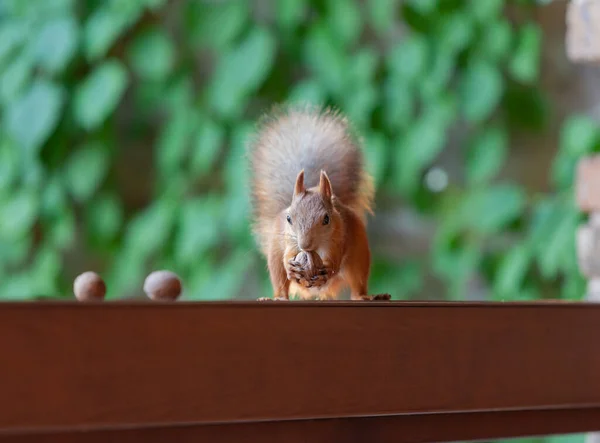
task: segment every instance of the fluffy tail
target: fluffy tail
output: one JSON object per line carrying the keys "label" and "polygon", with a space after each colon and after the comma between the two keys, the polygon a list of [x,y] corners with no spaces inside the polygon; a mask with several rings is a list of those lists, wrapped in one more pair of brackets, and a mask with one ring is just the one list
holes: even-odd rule
{"label": "fluffy tail", "polygon": [[372,179],[365,170],[363,156],[358,138],[354,136],[347,120],[338,112],[329,109],[324,110],[310,106],[277,108],[259,122],[257,133],[249,145],[249,150],[253,216],[253,231],[262,250],[266,253],[269,235],[276,215],[291,204],[296,176],[303,168],[305,172],[305,184],[307,188],[318,185],[321,169],[326,171],[332,184],[333,192],[342,203],[352,209],[362,218],[372,211],[374,188]]}

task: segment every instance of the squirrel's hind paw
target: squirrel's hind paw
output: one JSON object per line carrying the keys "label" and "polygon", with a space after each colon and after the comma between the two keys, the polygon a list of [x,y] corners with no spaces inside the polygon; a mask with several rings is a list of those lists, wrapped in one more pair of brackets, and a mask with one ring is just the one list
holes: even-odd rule
{"label": "squirrel's hind paw", "polygon": [[391,299],[391,295],[386,293],[382,293],[384,294],[366,295],[362,295],[361,298],[364,301],[390,301]]}

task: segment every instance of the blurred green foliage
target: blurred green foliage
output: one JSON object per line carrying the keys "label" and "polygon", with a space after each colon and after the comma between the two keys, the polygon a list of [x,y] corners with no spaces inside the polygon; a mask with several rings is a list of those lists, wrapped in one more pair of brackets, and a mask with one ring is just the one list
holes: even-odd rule
{"label": "blurred green foliage", "polygon": [[514,438],[497,440],[492,443],[583,443],[590,440],[586,440],[586,434],[578,433],[574,433],[572,434],[564,434],[545,436],[540,436],[524,438]]}
{"label": "blurred green foliage", "polygon": [[[544,131],[550,109],[538,82],[543,34],[531,17],[535,5],[527,1],[510,2],[520,19],[508,21],[503,0],[381,0],[365,2],[354,0],[203,1],[127,0],[3,0],[0,11],[0,298],[69,295],[73,273],[91,268],[105,273],[111,297],[139,289],[148,270],[166,266],[182,276],[190,299],[226,299],[239,292],[248,273],[259,272],[268,295],[266,270],[249,233],[245,140],[256,118],[274,102],[305,100],[336,105],[348,114],[365,137],[369,168],[378,184],[378,207],[403,204],[438,223],[429,257],[404,263],[374,256],[372,291],[393,292],[398,299],[418,295],[426,269],[448,284],[447,298],[461,299],[470,277],[479,272],[488,280],[495,299],[537,299],[549,288],[560,288],[555,297],[580,298],[585,289],[575,261],[574,232],[580,218],[571,194],[575,160],[599,147],[600,133],[594,123],[577,115],[565,122],[551,175],[553,193],[534,196],[518,184],[497,178],[511,151],[511,133]],[[448,145],[450,127],[460,123],[466,139],[462,148],[463,178],[437,193],[425,187],[424,176]]]}

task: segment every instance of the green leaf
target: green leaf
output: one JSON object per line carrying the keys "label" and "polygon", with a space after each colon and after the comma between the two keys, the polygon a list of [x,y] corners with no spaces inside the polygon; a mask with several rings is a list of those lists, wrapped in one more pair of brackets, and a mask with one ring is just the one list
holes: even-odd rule
{"label": "green leaf", "polygon": [[21,169],[22,170],[21,181],[24,186],[34,188],[40,188],[43,184],[49,172],[45,169],[40,157],[32,156],[26,154],[21,157],[22,162]]}
{"label": "green leaf", "polygon": [[167,0],[141,0],[142,3],[148,8],[154,11],[158,11],[167,4]]}
{"label": "green leaf", "polygon": [[26,260],[32,248],[33,236],[26,236],[18,238],[3,238],[0,233],[0,281],[4,280],[5,276],[2,275],[4,266],[8,267],[19,266]]}
{"label": "green leaf", "polygon": [[6,137],[0,137],[0,196],[6,191],[8,192],[11,185],[13,185],[19,176],[20,170],[20,154],[17,146]]}
{"label": "green leaf", "polygon": [[2,67],[7,59],[9,59],[25,40],[27,36],[27,27],[22,21],[14,20],[4,20],[0,25],[0,67]]}
{"label": "green leaf", "polygon": [[43,145],[54,130],[60,118],[64,99],[64,93],[58,85],[46,80],[39,79],[34,81],[26,92],[8,106],[5,119],[6,131],[16,142],[31,153],[36,153]]}
{"label": "green leaf", "polygon": [[249,182],[248,171],[246,167],[246,149],[245,151],[246,142],[253,133],[254,126],[252,123],[241,121],[232,131],[230,141],[230,148],[228,157],[228,161],[225,166],[224,175],[227,188],[232,193],[236,193],[240,195],[246,195],[247,191],[247,185]]}
{"label": "green leaf", "polygon": [[109,157],[106,146],[99,143],[92,143],[74,151],[68,160],[65,167],[65,183],[67,188],[73,197],[79,202],[85,202],[96,192],[106,175],[109,165]]}
{"label": "green leaf", "polygon": [[357,51],[356,55],[348,59],[349,65],[349,71],[348,75],[350,84],[363,86],[371,83],[374,79],[378,66],[379,60],[379,56],[376,50],[371,47],[365,47]]}
{"label": "green leaf", "polygon": [[393,287],[392,300],[402,300],[409,299],[411,295],[417,295],[423,287],[424,279],[424,270],[422,265],[414,260],[404,262],[376,260],[372,266],[371,278],[375,284],[370,286],[370,292],[374,294],[390,292]]}
{"label": "green leaf", "polygon": [[175,241],[175,256],[178,261],[184,263],[191,265],[200,261],[202,257],[209,249],[217,244],[220,236],[219,223],[220,212],[222,204],[220,199],[212,197],[206,198],[201,198],[187,201],[182,205],[179,221],[179,229]]}
{"label": "green leaf", "polygon": [[415,108],[415,99],[413,90],[404,80],[392,75],[385,80],[383,87],[383,98],[382,96],[384,111],[383,116],[388,129],[393,132],[397,132],[402,128],[407,127],[412,121]]}
{"label": "green leaf", "polygon": [[59,217],[66,211],[69,204],[67,200],[66,193],[62,181],[62,175],[58,174],[53,174],[45,184],[44,188],[41,195],[41,212],[43,217],[48,218]]}
{"label": "green leaf", "polygon": [[469,64],[466,69],[461,80],[460,89],[463,113],[467,121],[474,123],[481,122],[491,116],[491,115],[498,105],[502,96],[503,90],[503,82],[502,77],[496,66],[486,62],[479,61]]}
{"label": "green leaf", "polygon": [[277,22],[282,28],[288,31],[298,26],[305,19],[307,10],[307,3],[303,0],[277,0],[275,10]]}
{"label": "green leaf", "polygon": [[492,23],[486,25],[486,31],[480,34],[477,43],[477,55],[492,60],[503,60],[509,53],[511,49],[512,38],[513,34],[511,25],[507,20],[501,19],[503,20],[496,20]]}
{"label": "green leaf", "polygon": [[482,254],[481,250],[477,242],[456,242],[458,233],[455,227],[443,220],[435,235],[431,252],[433,269],[436,275],[442,277],[449,286],[447,294],[450,299],[457,300],[463,299],[466,289],[466,285],[469,279],[476,271],[480,263]]}
{"label": "green leaf", "polygon": [[563,209],[562,213],[556,217],[550,231],[550,236],[546,238],[545,242],[540,244],[539,253],[537,259],[542,276],[546,279],[554,278],[563,267],[567,265],[566,261],[571,260],[576,260],[575,254],[568,254],[568,251],[574,251],[575,238],[574,234],[577,228],[579,221],[579,215],[577,209],[565,210]]}
{"label": "green leaf", "polygon": [[29,270],[31,280],[33,280],[34,290],[34,295],[38,297],[43,296],[58,296],[58,287],[57,282],[61,269],[61,255],[53,248],[45,245],[38,249],[33,262]]}
{"label": "green leaf", "polygon": [[574,179],[578,160],[583,156],[592,153],[600,143],[600,132],[596,123],[590,117],[574,115],[570,117],[564,122],[560,132],[559,151],[553,160],[551,174],[553,184],[560,189],[567,189],[572,186]]}
{"label": "green leaf", "polygon": [[320,83],[315,80],[307,80],[298,82],[292,89],[288,98],[288,102],[293,103],[322,103],[325,101],[326,93]]}
{"label": "green leaf", "polygon": [[7,301],[9,300],[14,301],[22,301],[29,300],[39,295],[37,291],[37,285],[34,277],[27,272],[22,272],[17,274],[13,274],[8,278],[4,279],[0,284],[0,299]]}
{"label": "green leaf", "polygon": [[378,132],[369,132],[366,137],[366,141],[364,145],[364,149],[367,169],[372,176],[376,187],[381,183],[387,166],[387,146],[388,142],[383,134]]}
{"label": "green leaf", "polygon": [[423,97],[424,101],[435,100],[447,90],[455,69],[453,56],[446,52],[439,52],[433,60],[431,68],[428,71],[421,79],[420,85],[420,91]]}
{"label": "green leaf", "polygon": [[14,239],[26,236],[31,235],[30,231],[37,218],[39,206],[39,199],[37,194],[33,191],[25,189],[16,193],[6,196],[0,200],[0,237],[7,239]]}
{"label": "green leaf", "polygon": [[146,277],[145,272],[145,258],[140,250],[125,247],[117,252],[112,260],[110,269],[105,280],[108,288],[110,288],[106,295],[106,300],[118,299],[126,295],[140,295],[140,286]]}
{"label": "green leaf", "polygon": [[118,199],[112,195],[104,195],[90,202],[87,207],[86,224],[91,235],[100,242],[107,242],[113,240],[119,232],[123,223],[124,216],[122,207]]}
{"label": "green leaf", "polygon": [[577,157],[591,153],[600,141],[600,129],[597,123],[590,117],[583,115],[572,115],[566,119],[561,128],[560,133],[559,147],[560,151],[570,156]]}
{"label": "green leaf", "polygon": [[186,14],[187,23],[186,27],[190,35],[190,39],[194,45],[204,45],[219,50],[224,50],[230,46],[239,36],[246,26],[248,21],[252,16],[249,9],[250,4],[245,0],[231,0],[224,2],[214,2],[210,3],[192,2],[188,3]]}
{"label": "green leaf", "polygon": [[208,118],[203,118],[198,126],[195,136],[195,141],[191,159],[191,165],[192,171],[197,174],[206,174],[214,165],[225,139],[225,130],[215,122]]}
{"label": "green leaf", "polygon": [[223,116],[229,116],[241,112],[243,103],[247,96],[259,88],[266,79],[275,60],[276,42],[275,37],[265,28],[257,27],[252,30],[241,44],[232,50],[222,55],[217,65],[209,91],[209,100],[213,109]]}
{"label": "green leaf", "polygon": [[566,269],[574,268],[577,273],[575,251],[575,231],[580,219],[580,214],[573,201],[573,196],[568,193],[566,197],[560,194],[551,197],[547,197],[541,200],[535,205],[529,226],[527,242],[533,250],[542,276],[546,279],[554,278],[561,268]]}
{"label": "green leaf", "polygon": [[520,28],[517,46],[513,53],[509,68],[512,75],[515,79],[524,83],[530,83],[538,80],[540,62],[542,33],[540,28],[534,24],[529,24]]}
{"label": "green leaf", "polygon": [[55,219],[48,223],[47,227],[49,228],[48,239],[49,244],[53,247],[62,250],[71,247],[75,240],[76,226],[75,217],[71,209],[63,209]]}
{"label": "green leaf", "polygon": [[162,177],[167,178],[178,173],[183,164],[184,159],[190,146],[190,138],[194,129],[191,111],[185,107],[176,110],[167,123],[163,126],[156,145],[156,161]]}
{"label": "green leaf", "polygon": [[470,13],[479,21],[485,24],[489,23],[493,19],[501,15],[504,6],[505,0],[487,0],[483,2],[478,0],[470,0],[468,4],[470,8]]}
{"label": "green leaf", "polygon": [[511,249],[502,259],[494,280],[494,292],[495,298],[505,299],[509,298],[513,299],[521,290],[532,259],[532,250],[526,245],[521,244]]}
{"label": "green leaf", "polygon": [[344,80],[346,78],[348,62],[344,51],[341,51],[328,28],[321,24],[317,24],[312,27],[304,41],[303,54],[303,60],[307,67],[327,92],[334,94],[342,95],[345,87]]}
{"label": "green leaf", "polygon": [[472,41],[475,30],[472,21],[468,15],[460,12],[455,12],[442,17],[439,22],[436,34],[436,42],[440,47],[439,51],[447,55],[451,55],[453,53],[457,53],[465,49]]}
{"label": "green leaf", "polygon": [[151,80],[164,80],[174,67],[176,51],[173,42],[165,31],[159,28],[154,28],[143,33],[136,38],[128,49],[128,56],[133,69],[141,78]]}
{"label": "green leaf", "polygon": [[447,123],[442,113],[438,112],[438,109],[432,107],[424,112],[423,116],[417,120],[407,130],[396,155],[396,172],[395,177],[397,186],[405,192],[412,192],[419,183],[420,176],[424,168],[430,164],[437,156],[443,148],[446,140],[445,133]]}
{"label": "green leaf", "polygon": [[578,158],[573,156],[571,156],[564,152],[560,152],[554,157],[551,168],[551,181],[554,186],[561,190],[565,190],[571,188],[573,184],[577,168]]}
{"label": "green leaf", "polygon": [[536,203],[532,209],[532,214],[527,233],[528,237],[528,243],[533,247],[536,254],[539,253],[540,249],[550,235],[560,216],[561,210],[559,198],[546,196]]}
{"label": "green leaf", "polygon": [[397,12],[398,2],[395,0],[380,0],[376,1],[366,2],[367,13],[369,21],[377,34],[381,35],[390,31],[395,23],[395,17],[397,17]]}
{"label": "green leaf", "polygon": [[75,54],[78,47],[79,30],[77,21],[72,17],[67,16],[54,19],[44,24],[37,36],[34,45],[34,51],[37,59],[41,66],[51,73],[58,73],[62,71],[71,60]]}
{"label": "green leaf", "polygon": [[327,21],[334,37],[344,45],[349,46],[355,44],[362,31],[363,24],[361,15],[362,13],[356,0],[326,0],[327,14]]}
{"label": "green leaf", "polygon": [[480,185],[492,179],[501,169],[507,157],[508,151],[507,146],[508,142],[506,133],[501,127],[495,126],[486,129],[482,132],[476,135],[470,145],[467,158],[466,171],[467,180],[471,186]]}
{"label": "green leaf", "polygon": [[244,281],[249,267],[252,262],[248,260],[247,253],[245,250],[237,250],[229,256],[227,261],[219,265],[214,271],[212,278],[206,279],[206,285],[199,289],[197,293],[191,295],[191,299],[199,299],[207,301],[227,300],[233,298],[242,287]]}
{"label": "green leaf", "polygon": [[183,75],[178,77],[169,83],[164,91],[162,98],[163,107],[172,111],[184,108],[185,107],[192,107],[195,98],[194,81],[190,75]]}
{"label": "green leaf", "polygon": [[481,234],[492,234],[498,232],[522,214],[525,208],[526,198],[524,191],[516,185],[510,184],[500,184],[486,188],[475,188],[465,197],[460,209],[460,213],[462,217],[465,227]]}
{"label": "green leaf", "polygon": [[85,24],[83,36],[83,48],[87,58],[92,61],[96,60],[105,55],[121,34],[127,29],[128,22],[125,16],[115,12],[106,6],[94,10]]}
{"label": "green leaf", "polygon": [[229,160],[225,166],[224,175],[226,188],[228,192],[229,199],[226,203],[224,210],[224,227],[234,238],[238,239],[247,235],[249,231],[248,230],[247,218],[250,210],[249,203],[249,190],[248,186],[249,180],[246,159],[245,142],[251,134],[253,129],[253,125],[249,123],[243,122],[233,129],[230,142],[231,148],[228,156]]}
{"label": "green leaf", "polygon": [[30,19],[31,21],[35,20],[40,21],[49,16],[62,15],[74,12],[73,10],[74,0],[44,0],[25,2],[20,2],[19,0],[7,1],[3,3],[13,3],[12,7],[10,6],[14,15]]}
{"label": "green leaf", "polygon": [[371,118],[371,115],[379,100],[379,90],[373,84],[369,83],[359,88],[357,88],[346,94],[344,98],[344,108],[349,119],[359,128],[368,126]]}
{"label": "green leaf", "polygon": [[126,229],[125,240],[125,247],[130,250],[131,254],[139,259],[144,259],[150,254],[156,252],[166,244],[167,240],[172,234],[177,214],[176,209],[178,204],[172,200],[163,199],[159,200],[155,200],[152,204],[142,211],[138,213],[128,225]]}
{"label": "green leaf", "polygon": [[410,80],[415,80],[424,72],[429,56],[429,50],[427,40],[418,34],[415,34],[408,37],[394,47],[389,54],[388,59],[388,67],[393,75],[397,75]]}
{"label": "green leaf", "polygon": [[12,101],[18,98],[29,84],[31,80],[34,69],[34,62],[32,58],[24,54],[23,54],[13,60],[0,75],[0,99],[3,105],[10,105]]}
{"label": "green leaf", "polygon": [[86,130],[92,130],[100,126],[115,109],[118,105],[127,86],[128,78],[127,73],[121,63],[116,60],[108,60],[96,67],[76,89],[74,99],[74,112],[76,121]]}
{"label": "green leaf", "polygon": [[439,0],[406,0],[405,3],[421,13],[426,14],[433,13],[438,5]]}

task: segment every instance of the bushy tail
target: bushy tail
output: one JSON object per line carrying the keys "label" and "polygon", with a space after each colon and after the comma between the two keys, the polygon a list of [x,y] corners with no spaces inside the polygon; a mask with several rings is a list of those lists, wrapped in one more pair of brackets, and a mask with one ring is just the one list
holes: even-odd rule
{"label": "bushy tail", "polygon": [[336,111],[309,106],[289,106],[276,108],[260,120],[255,137],[249,143],[248,150],[250,165],[253,217],[253,231],[264,254],[268,247],[268,240],[276,215],[291,204],[296,176],[303,168],[305,172],[305,184],[307,188],[318,185],[321,170],[325,170],[332,184],[334,193],[343,204],[351,208],[360,216],[364,218],[367,212],[372,212],[374,188],[372,179],[365,169],[363,155],[358,138],[354,136],[346,118]]}

